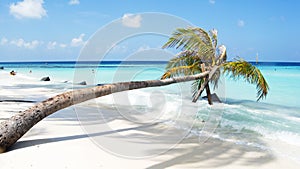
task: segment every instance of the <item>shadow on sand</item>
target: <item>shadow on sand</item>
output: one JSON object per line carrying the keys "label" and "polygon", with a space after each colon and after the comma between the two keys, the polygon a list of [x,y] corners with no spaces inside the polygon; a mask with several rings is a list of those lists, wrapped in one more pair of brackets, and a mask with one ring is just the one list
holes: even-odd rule
{"label": "shadow on sand", "polygon": [[[172,137],[180,130],[174,128],[170,134],[163,137],[153,137],[163,132],[163,126],[166,124],[158,123],[152,123],[150,124],[139,124],[134,127],[127,127],[121,126],[117,129],[112,129],[99,132],[94,132],[90,134],[73,135],[67,136],[32,140],[20,141],[15,144],[10,150],[11,151],[28,147],[65,141],[87,138],[96,138],[109,137],[115,139],[123,139],[124,135],[129,138],[132,143],[146,146],[150,143],[154,145],[157,144],[165,145],[171,147],[166,151],[159,148],[148,149],[150,154],[155,154],[157,155],[150,158],[154,162],[147,168],[151,169],[173,167],[181,167],[186,168],[190,167],[197,168],[207,168],[222,167],[237,163],[242,166],[251,166],[259,168],[259,166],[272,162],[275,158],[270,151],[244,145],[240,145],[219,140],[218,139],[210,138],[204,142],[199,143],[199,137],[194,135],[189,135],[173,147]],[[127,120],[118,113],[109,111],[102,114],[103,115],[101,119],[95,120],[96,115],[91,112],[96,110],[89,108],[83,108],[79,111],[85,112],[86,125],[90,125],[91,128],[95,125],[113,122],[117,120]],[[69,113],[72,111],[65,111],[59,116],[52,116],[47,120],[57,120],[66,116],[64,113]],[[255,135],[256,139],[267,148],[269,146],[261,140],[258,135]],[[75,120],[75,115],[70,119]],[[69,118],[70,114],[66,114]]]}

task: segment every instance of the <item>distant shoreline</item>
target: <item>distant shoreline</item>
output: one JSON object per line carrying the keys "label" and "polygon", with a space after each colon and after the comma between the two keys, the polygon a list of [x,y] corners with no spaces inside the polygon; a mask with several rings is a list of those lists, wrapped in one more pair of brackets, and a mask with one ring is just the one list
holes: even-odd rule
{"label": "distant shoreline", "polygon": [[[169,62],[167,61],[13,61],[1,62],[0,60],[0,65],[4,65],[3,66],[10,64],[53,64],[166,64]],[[300,62],[290,62],[272,61],[264,61],[255,63],[257,62],[255,61],[248,61],[252,64],[262,66],[300,66]]]}
{"label": "distant shoreline", "polygon": [[98,63],[105,64],[120,64],[124,63],[129,64],[147,64],[151,63],[156,64],[163,64],[169,62],[167,61],[15,61],[1,62],[0,60],[0,64],[26,64],[30,63],[35,64],[100,64]]}

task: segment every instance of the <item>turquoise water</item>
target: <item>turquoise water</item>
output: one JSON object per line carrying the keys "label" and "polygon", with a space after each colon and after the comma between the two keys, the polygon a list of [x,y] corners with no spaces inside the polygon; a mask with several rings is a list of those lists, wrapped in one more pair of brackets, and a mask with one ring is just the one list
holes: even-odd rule
{"label": "turquoise water", "polygon": [[[186,128],[186,122],[196,120],[192,127],[193,133],[200,134],[203,127],[202,120],[207,121],[211,118],[213,114],[218,114],[216,119],[217,127],[213,133],[213,137],[248,145],[252,145],[260,147],[266,147],[261,140],[266,139],[274,141],[278,141],[298,147],[300,146],[300,64],[296,63],[259,63],[258,66],[261,70],[270,86],[270,92],[265,100],[256,103],[256,90],[255,85],[248,84],[242,80],[238,81],[231,80],[227,77],[223,77],[219,89],[215,91],[222,99],[226,103],[219,108],[214,108],[207,105],[206,101],[201,100],[196,112],[183,112],[184,116],[179,123],[178,119],[175,124],[178,127]],[[161,62],[122,62],[91,63],[59,62],[41,63],[0,63],[0,66],[4,66],[4,71],[9,71],[13,70],[26,76],[34,78],[38,80],[42,77],[48,76],[56,83],[61,85],[66,82],[69,84],[85,81],[90,85],[103,84],[121,81],[159,79],[164,71],[165,63]],[[166,93],[168,100],[166,105],[173,108],[169,113],[174,113],[182,107],[191,103],[191,98],[190,83],[183,83],[185,84],[151,89],[144,89],[132,93],[130,103],[138,109],[147,110],[148,103],[144,103],[145,96],[155,90]]]}

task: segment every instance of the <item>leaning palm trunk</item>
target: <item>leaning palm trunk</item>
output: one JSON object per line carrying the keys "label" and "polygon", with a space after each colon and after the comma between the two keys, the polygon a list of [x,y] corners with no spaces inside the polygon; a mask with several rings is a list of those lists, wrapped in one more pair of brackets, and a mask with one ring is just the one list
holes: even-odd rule
{"label": "leaning palm trunk", "polygon": [[[216,72],[219,67],[220,66],[214,66],[213,68],[207,76],[204,81],[201,85],[200,89],[198,91],[192,101],[192,102],[196,102],[201,95],[204,90],[205,89],[206,89],[208,101],[208,102],[211,106],[213,104],[212,100],[211,95],[209,84],[209,80],[210,81],[212,77]],[[205,69],[204,68],[203,63],[202,65],[202,71],[204,72]]]}
{"label": "leaning palm trunk", "polygon": [[63,109],[72,105],[76,104],[92,99],[111,94],[113,93],[142,88],[163,86],[175,83],[197,80],[207,76],[210,72],[208,71],[202,73],[194,75],[180,77],[176,77],[168,79],[160,80],[139,81],[125,82],[115,83],[107,85],[89,88],[66,92],[55,96],[44,101],[22,112],[21,112],[0,124],[0,153],[4,152],[10,147],[30,129],[36,124],[43,119],[59,110]]}

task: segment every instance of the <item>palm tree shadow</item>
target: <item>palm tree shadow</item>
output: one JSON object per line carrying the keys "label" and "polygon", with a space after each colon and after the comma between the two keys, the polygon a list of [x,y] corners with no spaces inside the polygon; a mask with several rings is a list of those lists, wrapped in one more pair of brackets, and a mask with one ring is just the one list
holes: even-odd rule
{"label": "palm tree shadow", "polygon": [[[192,136],[186,139],[184,139],[174,147],[174,143],[170,137],[174,135],[178,134],[179,129],[172,129],[162,137],[157,137],[159,134],[164,132],[163,124],[159,122],[160,123],[143,124],[133,127],[122,128],[106,130],[102,132],[97,132],[90,134],[84,134],[50,138],[19,141],[7,151],[12,151],[45,144],[81,139],[92,137],[109,137],[113,139],[124,139],[124,133],[128,139],[129,137],[133,145],[149,146],[149,143],[155,145],[163,145],[169,147],[173,147],[169,150],[157,148],[147,149],[147,154],[157,154],[156,161],[147,167],[150,169],[163,168],[178,166],[185,168],[190,165],[195,168],[210,168],[230,165],[237,162],[245,166],[251,166],[258,167],[274,160],[272,152],[263,150],[256,148],[239,145],[211,138],[205,142],[199,143],[199,136]],[[117,114],[104,113],[106,120],[97,121],[101,123],[110,122],[116,120],[126,120],[116,113]],[[89,111],[88,117],[86,122],[92,127],[97,124],[92,123],[95,114],[91,113],[91,111],[96,111],[95,109],[85,108],[81,108],[81,111],[88,113]],[[260,143],[266,147],[269,146],[260,140],[259,136],[256,136]],[[164,158],[166,154],[167,158]]]}
{"label": "palm tree shadow", "polygon": [[126,128],[108,131],[95,133],[89,134],[84,134],[68,136],[58,137],[51,138],[39,139],[29,140],[19,141],[9,148],[8,151],[12,151],[15,150],[29,147],[36,146],[49,143],[59,142],[71,140],[81,139],[85,138],[101,136],[124,132],[134,130],[140,130],[144,128],[149,128],[152,126],[157,125],[155,124],[149,124],[151,125],[146,125],[135,127]]}
{"label": "palm tree shadow", "polygon": [[171,149],[167,154],[174,154],[171,158],[147,167],[147,169],[154,169],[178,167],[187,168],[191,167],[194,168],[212,168],[228,166],[235,163],[238,163],[242,166],[251,166],[259,168],[262,165],[270,162],[275,159],[273,155],[269,152],[256,148],[252,148],[246,147],[239,145],[232,144],[222,141],[213,139],[209,139],[207,142],[200,144],[197,139],[187,139],[180,143],[181,145],[188,144],[195,144],[187,149],[183,147],[179,146],[178,148]]}

